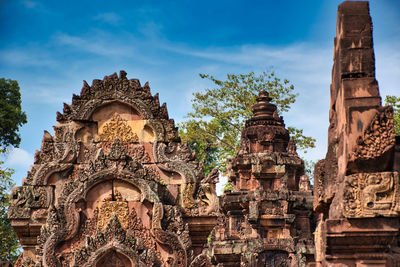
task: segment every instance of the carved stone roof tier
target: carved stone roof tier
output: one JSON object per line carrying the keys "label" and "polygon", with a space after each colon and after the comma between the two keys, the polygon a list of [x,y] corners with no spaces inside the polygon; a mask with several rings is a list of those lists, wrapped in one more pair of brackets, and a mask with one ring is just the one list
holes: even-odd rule
{"label": "carved stone roof tier", "polygon": [[269,102],[272,100],[267,91],[262,91],[257,98],[257,103],[252,108],[254,117],[246,121],[245,128],[242,132],[241,144],[239,149],[238,154],[268,152],[287,152],[288,143],[290,138],[289,133],[286,129],[282,118],[277,115],[277,106]]}

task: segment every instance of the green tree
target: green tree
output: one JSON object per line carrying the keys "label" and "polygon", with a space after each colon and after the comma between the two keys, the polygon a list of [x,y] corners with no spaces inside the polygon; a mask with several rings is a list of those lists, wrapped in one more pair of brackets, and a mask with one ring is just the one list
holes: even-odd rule
{"label": "green tree", "polygon": [[[7,147],[11,146],[18,147],[21,141],[20,136],[18,132],[20,127],[28,121],[26,115],[21,108],[21,99],[20,88],[17,81],[1,78],[0,81],[0,155],[4,155]],[[14,262],[18,257],[20,248],[18,239],[7,217],[7,213],[9,205],[9,194],[11,189],[14,185],[12,179],[13,170],[8,168],[3,167],[4,162],[0,161],[0,261],[5,261]]]}
{"label": "green tree", "polygon": [[[290,109],[290,105],[295,102],[297,94],[293,93],[294,87],[288,80],[276,77],[274,72],[263,72],[260,76],[251,71],[249,74],[227,74],[227,78],[225,81],[219,80],[211,75],[204,74],[200,74],[201,78],[209,80],[214,83],[216,87],[211,89],[207,89],[203,92],[197,92],[193,94],[192,105],[193,111],[186,115],[187,120],[180,124],[180,135],[183,141],[188,142],[191,147],[196,153],[199,160],[203,162],[205,174],[209,173],[213,168],[217,167],[224,172],[226,159],[234,156],[240,143],[240,134],[246,120],[252,117],[251,106],[255,104],[258,93],[263,90],[267,91],[272,99],[272,102],[276,104],[280,115]],[[298,148],[303,150],[315,147],[315,139],[303,135],[303,130],[292,127],[288,127],[291,136],[296,142]]]}
{"label": "green tree", "polygon": [[20,144],[21,140],[20,136],[18,133],[19,127],[27,122],[27,118],[25,112],[22,111],[21,106],[21,99],[20,88],[17,81],[14,80],[1,78],[0,81],[0,146],[5,147],[11,145],[16,147]]}
{"label": "green tree", "polygon": [[9,205],[9,193],[11,189],[14,185],[11,178],[14,171],[11,169],[1,167],[4,162],[0,162],[0,262],[2,261],[15,262],[19,255],[19,247],[20,249],[18,238],[13,230],[7,217],[7,213]]}
{"label": "green tree", "polygon": [[400,136],[400,97],[392,96],[388,95],[385,99],[385,105],[389,105],[393,106],[394,114],[393,113],[394,121],[394,128],[396,136]]}

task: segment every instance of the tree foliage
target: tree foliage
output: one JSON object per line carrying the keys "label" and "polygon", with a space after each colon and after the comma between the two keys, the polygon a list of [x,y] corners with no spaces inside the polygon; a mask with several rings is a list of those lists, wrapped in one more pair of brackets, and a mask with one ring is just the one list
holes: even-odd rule
{"label": "tree foliage", "polygon": [[400,97],[392,96],[388,95],[385,99],[385,105],[389,105],[393,106],[394,114],[393,113],[394,121],[394,128],[396,136],[400,136]]}
{"label": "tree foliage", "polygon": [[17,81],[14,80],[1,78],[0,81],[0,146],[5,147],[11,145],[17,147],[21,141],[20,135],[18,133],[19,127],[27,122],[27,118],[25,112],[22,111],[21,106],[21,99],[20,88]]}
{"label": "tree foliage", "polygon": [[[20,88],[17,81],[1,78],[0,81],[0,155],[4,155],[5,151],[8,146],[18,147],[21,141],[20,136],[18,132],[20,127],[28,121],[26,115],[21,108],[21,99]],[[3,167],[4,162],[0,161],[0,261],[13,262],[18,258],[20,251],[20,247],[18,239],[7,217],[7,213],[9,205],[9,194],[11,189],[14,185],[12,178],[14,170]]]}
{"label": "tree foliage", "polygon": [[[193,94],[192,105],[193,111],[186,115],[187,120],[180,124],[180,135],[183,141],[188,142],[192,149],[196,151],[198,159],[203,162],[205,175],[216,167],[224,171],[226,159],[234,156],[239,145],[241,131],[246,120],[252,117],[251,106],[256,103],[256,98],[259,92],[264,90],[268,91],[273,103],[277,105],[279,115],[290,110],[290,105],[296,101],[297,94],[293,93],[294,87],[287,79],[281,79],[275,76],[275,72],[267,72],[257,75],[253,72],[236,75],[228,73],[225,81],[219,80],[211,75],[205,74],[200,74],[201,78],[209,80],[214,83],[215,88],[207,89],[203,92],[197,92]],[[303,135],[303,130],[292,127],[287,127],[292,137],[296,142],[299,149],[315,148],[315,139]]]}
{"label": "tree foliage", "polygon": [[[5,261],[14,262],[18,257],[20,248],[17,236],[13,230],[7,217],[7,213],[9,205],[9,193],[14,184],[11,177],[14,172],[12,169],[2,168],[3,162],[0,161],[0,262]],[[4,151],[0,151],[1,154]]]}

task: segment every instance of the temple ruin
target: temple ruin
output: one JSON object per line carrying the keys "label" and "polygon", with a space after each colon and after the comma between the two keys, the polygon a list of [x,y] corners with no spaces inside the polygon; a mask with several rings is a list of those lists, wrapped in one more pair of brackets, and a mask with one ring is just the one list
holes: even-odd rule
{"label": "temple ruin", "polygon": [[160,105],[158,95],[152,95],[148,84],[141,85],[138,79],[128,79],[125,71],[93,81],[91,86],[84,82],[80,95],[73,95],[71,105],[64,104],[63,113],[58,113],[53,135],[45,131],[40,150],[35,152],[35,160],[22,185],[13,189],[8,217],[20,240],[23,251],[15,266],[119,266],[193,266],[197,267],[228,266],[400,266],[399,230],[400,226],[400,194],[399,190],[400,140],[394,133],[392,106],[383,107],[375,74],[372,28],[368,2],[344,2],[338,9],[332,78],[327,157],[316,164],[314,178],[316,183],[312,186],[304,171],[304,162],[297,154],[295,145],[267,92],[261,92],[252,108],[253,117],[247,121],[242,132],[240,146],[235,157],[227,162],[227,176],[234,189],[218,197],[215,190],[219,175],[216,169],[204,178],[201,164],[186,144],[181,142],[173,119],[169,118],[165,103]]}

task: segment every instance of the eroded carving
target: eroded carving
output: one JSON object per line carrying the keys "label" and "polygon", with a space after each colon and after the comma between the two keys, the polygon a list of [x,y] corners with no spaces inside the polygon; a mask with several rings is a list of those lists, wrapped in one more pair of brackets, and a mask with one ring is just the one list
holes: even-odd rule
{"label": "eroded carving", "polygon": [[8,214],[9,218],[12,219],[18,218],[23,219],[29,219],[31,215],[33,209],[48,208],[52,200],[52,191],[50,187],[43,187],[25,186],[14,188],[11,195],[11,201]]}
{"label": "eroded carving", "polygon": [[362,136],[357,139],[358,145],[354,150],[352,157],[354,159],[358,158],[367,159],[376,158],[380,156],[390,149],[394,147],[395,143],[395,136],[393,120],[393,109],[391,106],[387,106],[378,111],[364,132]]}
{"label": "eroded carving", "polygon": [[346,176],[345,183],[345,187],[343,195],[345,200],[344,205],[344,215],[349,218],[373,217],[380,216],[398,216],[399,206],[399,176],[397,172],[380,172],[376,173],[360,173]]}

